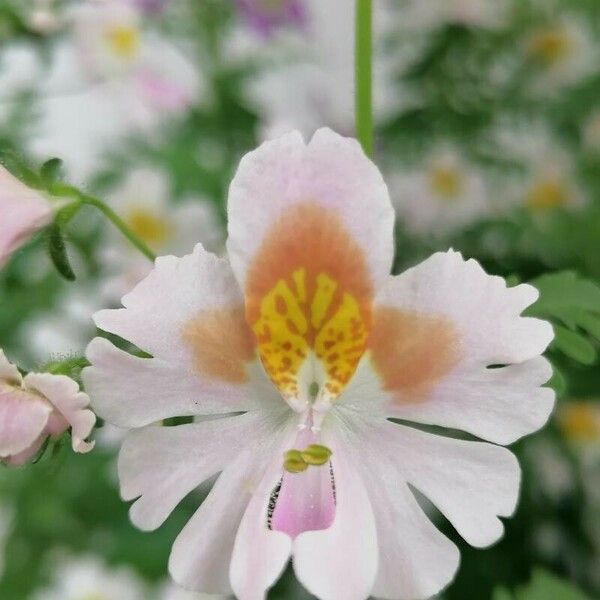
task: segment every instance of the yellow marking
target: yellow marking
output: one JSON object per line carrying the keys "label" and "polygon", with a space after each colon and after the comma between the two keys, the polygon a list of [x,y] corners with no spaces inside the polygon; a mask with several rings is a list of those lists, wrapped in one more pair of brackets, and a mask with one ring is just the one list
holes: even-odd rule
{"label": "yellow marking", "polygon": [[337,283],[331,279],[328,275],[322,273],[317,276],[316,280],[317,288],[312,300],[311,307],[311,324],[316,331],[321,327],[327,311],[330,307],[333,296],[337,287]]}
{"label": "yellow marking", "polygon": [[139,45],[139,32],[135,27],[131,26],[120,25],[110,28],[105,34],[109,46],[114,53],[119,57],[125,59],[133,59],[137,53]]}
{"label": "yellow marking", "polygon": [[302,268],[292,272],[293,286],[282,279],[260,301],[259,318],[251,325],[257,339],[259,355],[266,370],[271,379],[284,395],[298,396],[300,390],[298,378],[303,364],[312,351],[322,366],[321,370],[328,379],[322,385],[331,395],[337,396],[350,379],[364,351],[368,334],[368,326],[364,321],[360,305],[350,293],[335,294],[339,284],[324,272],[313,277],[312,298],[307,302],[306,269]]}

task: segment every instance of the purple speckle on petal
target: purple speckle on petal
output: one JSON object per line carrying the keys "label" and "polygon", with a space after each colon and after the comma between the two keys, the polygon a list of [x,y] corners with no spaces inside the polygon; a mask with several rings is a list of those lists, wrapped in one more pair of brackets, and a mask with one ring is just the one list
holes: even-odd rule
{"label": "purple speckle on petal", "polygon": [[306,22],[306,12],[303,0],[237,0],[238,9],[247,21],[261,36],[268,37],[278,28],[288,26],[297,27],[302,28]]}

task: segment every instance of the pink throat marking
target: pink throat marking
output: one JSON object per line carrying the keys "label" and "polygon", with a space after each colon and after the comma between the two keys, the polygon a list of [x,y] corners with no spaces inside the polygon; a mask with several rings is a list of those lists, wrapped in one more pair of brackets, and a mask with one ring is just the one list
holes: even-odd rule
{"label": "pink throat marking", "polygon": [[[275,503],[270,520],[270,528],[288,534],[292,539],[306,531],[328,529],[334,521],[336,503],[333,474],[329,463],[321,466],[309,466],[305,471],[298,473],[291,473],[284,470],[278,493],[276,489],[270,501]],[[305,428],[299,431],[293,448],[304,449],[310,444],[319,443],[319,434],[312,431],[312,418],[309,417]]]}

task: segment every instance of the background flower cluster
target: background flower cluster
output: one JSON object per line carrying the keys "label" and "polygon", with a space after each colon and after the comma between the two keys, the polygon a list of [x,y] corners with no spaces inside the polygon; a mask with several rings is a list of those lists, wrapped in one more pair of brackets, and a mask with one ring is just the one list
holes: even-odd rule
{"label": "background flower cluster", "polygon": [[[548,354],[555,370],[551,383],[560,398],[550,424],[540,433],[514,447],[524,469],[520,506],[502,541],[486,551],[471,550],[433,508],[428,509],[438,525],[462,549],[462,569],[442,598],[487,600],[583,599],[600,597],[600,371],[597,357],[600,333],[600,4],[595,0],[374,0],[374,76],[375,160],[384,173],[397,214],[395,272],[399,272],[436,251],[452,247],[480,261],[488,272],[537,286],[541,297],[528,313],[551,321],[556,336]],[[297,127],[307,136],[324,124],[343,134],[353,135],[353,15],[349,0],[4,0],[0,5],[0,160],[16,177],[66,181],[104,200],[155,253],[184,255],[199,241],[216,254],[224,251],[226,189],[240,157],[265,139]],[[96,449],[85,456],[69,453],[67,438],[45,444],[32,467],[0,470],[0,599],[198,599],[167,584],[166,563],[172,541],[207,489],[196,492],[151,536],[133,529],[119,496],[114,464],[121,431],[107,426],[96,429]],[[16,254],[0,272],[0,345],[10,360],[34,371],[61,362],[77,380],[85,347],[96,332],[90,317],[98,308],[118,306],[120,297],[149,272],[149,262],[86,206],[60,232],[67,250],[59,257],[47,249],[57,242],[42,232]],[[268,598],[307,598],[289,571]]]}

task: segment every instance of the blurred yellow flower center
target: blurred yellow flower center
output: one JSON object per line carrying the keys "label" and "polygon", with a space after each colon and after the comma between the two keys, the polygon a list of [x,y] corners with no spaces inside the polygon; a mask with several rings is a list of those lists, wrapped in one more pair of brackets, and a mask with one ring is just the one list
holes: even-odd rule
{"label": "blurred yellow flower center", "polygon": [[156,214],[144,207],[135,207],[127,211],[124,218],[126,222],[136,235],[149,245],[154,246],[159,246],[165,243],[172,236],[172,226],[165,216]]}
{"label": "blurred yellow flower center", "polygon": [[529,49],[530,53],[534,58],[543,62],[548,65],[552,65],[562,61],[571,54],[573,47],[572,40],[566,31],[560,27],[553,28],[541,31],[534,35],[530,42]]}
{"label": "blurred yellow flower center", "polygon": [[110,48],[119,58],[128,59],[132,59],[137,53],[139,45],[139,32],[135,27],[122,25],[113,27],[106,32],[106,39]]}
{"label": "blurred yellow flower center", "polygon": [[457,169],[446,166],[436,166],[429,171],[429,181],[432,191],[438,196],[447,199],[456,199],[460,194],[463,187],[463,179],[462,175]]}
{"label": "blurred yellow flower center", "polygon": [[553,208],[563,206],[569,203],[569,194],[563,182],[556,177],[541,179],[534,184],[527,195],[526,202],[527,206],[535,210]]}
{"label": "blurred yellow flower center", "polygon": [[558,420],[560,428],[565,438],[575,441],[600,441],[600,420],[598,416],[598,412],[590,403],[574,402],[563,406],[558,416]]}

